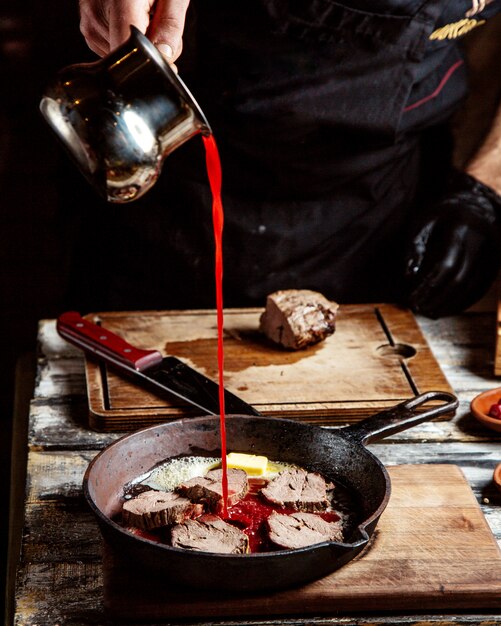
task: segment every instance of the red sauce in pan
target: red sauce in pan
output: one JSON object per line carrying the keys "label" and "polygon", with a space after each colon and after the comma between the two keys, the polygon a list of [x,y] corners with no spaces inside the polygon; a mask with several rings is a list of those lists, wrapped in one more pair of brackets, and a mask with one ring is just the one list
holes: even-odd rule
{"label": "red sauce in pan", "polygon": [[[258,493],[267,481],[261,479],[249,478],[249,491],[245,497],[236,504],[228,508],[226,520],[240,527],[249,539],[249,549],[251,553],[260,552],[276,549],[270,545],[267,536],[264,522],[274,511],[288,515],[299,512],[291,508],[281,508],[270,503],[261,498]],[[318,513],[319,517],[323,518],[326,522],[333,522],[339,520],[340,516],[334,511],[330,511],[323,513]]]}

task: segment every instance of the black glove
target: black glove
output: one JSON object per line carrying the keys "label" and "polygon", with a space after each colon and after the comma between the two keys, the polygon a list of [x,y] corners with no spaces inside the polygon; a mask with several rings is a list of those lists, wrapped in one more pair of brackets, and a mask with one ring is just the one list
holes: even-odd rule
{"label": "black glove", "polygon": [[467,174],[454,172],[446,196],[425,215],[410,243],[406,255],[405,277],[408,290],[408,305],[416,312],[432,318],[436,318],[461,312],[479,300],[489,288],[497,276],[501,262],[501,197],[491,189]]}

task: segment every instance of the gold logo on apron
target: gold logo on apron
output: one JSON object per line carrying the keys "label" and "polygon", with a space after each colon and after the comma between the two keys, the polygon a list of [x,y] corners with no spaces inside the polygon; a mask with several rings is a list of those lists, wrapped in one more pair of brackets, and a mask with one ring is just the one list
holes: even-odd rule
{"label": "gold logo on apron", "polygon": [[475,28],[484,24],[487,20],[463,19],[459,21],[451,24],[448,24],[436,30],[430,35],[429,40],[435,40],[456,39],[466,34]]}

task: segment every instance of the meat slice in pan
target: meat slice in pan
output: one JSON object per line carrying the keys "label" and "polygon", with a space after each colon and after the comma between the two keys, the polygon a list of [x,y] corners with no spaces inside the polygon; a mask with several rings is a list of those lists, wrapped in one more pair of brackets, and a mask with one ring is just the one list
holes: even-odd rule
{"label": "meat slice in pan", "polygon": [[318,515],[310,513],[296,513],[288,515],[273,512],[267,519],[267,527],[269,539],[272,543],[281,548],[288,549],[296,549],[326,541],[343,541],[342,523],[340,520],[332,522],[328,522],[324,520]]}
{"label": "meat slice in pan", "polygon": [[[205,476],[192,478],[178,486],[176,490],[184,496],[195,502],[206,504],[210,511],[218,511],[222,506],[222,468],[208,471]],[[245,470],[230,468],[227,473],[228,479],[228,506],[235,504],[245,496],[248,491],[248,478]]]}
{"label": "meat slice in pan", "polygon": [[288,349],[297,350],[319,342],[335,332],[338,303],[328,301],[321,293],[309,290],[281,290],[267,296],[265,311],[260,318],[260,330],[272,341]]}
{"label": "meat slice in pan", "polygon": [[197,516],[203,514],[203,505],[193,503],[187,498],[173,492],[167,492],[150,490],[142,493],[124,503],[122,513],[123,524],[127,525],[134,526],[143,530],[149,530],[178,523],[188,518]]}
{"label": "meat slice in pan", "polygon": [[226,522],[217,516],[208,514],[201,517],[195,520],[187,520],[175,526],[171,530],[171,545],[174,547],[188,549],[198,551],[231,554],[247,553],[249,544],[247,535],[242,531],[236,527]]}
{"label": "meat slice in pan", "polygon": [[299,469],[286,469],[273,479],[261,490],[261,494],[270,502],[284,508],[291,508],[298,511],[313,512],[325,511],[330,504],[327,494],[327,490],[333,488],[332,484],[328,484],[320,474]]}

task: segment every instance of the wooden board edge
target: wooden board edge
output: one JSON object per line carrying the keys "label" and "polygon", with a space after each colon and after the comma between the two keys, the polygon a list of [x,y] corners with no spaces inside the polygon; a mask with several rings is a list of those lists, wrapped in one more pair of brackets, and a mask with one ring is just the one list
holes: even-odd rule
{"label": "wooden board edge", "polygon": [[[410,310],[389,304],[376,305],[381,312],[394,344],[396,354],[401,354],[401,359],[403,370],[408,372],[407,378],[411,378],[410,383],[416,395],[429,391],[444,391],[450,393],[455,393],[435,357],[414,316]],[[391,310],[392,314],[392,319],[385,318],[384,313]],[[426,385],[424,381],[423,368],[424,363],[426,374]],[[429,383],[430,379],[437,382]],[[402,328],[406,329],[402,335]]]}

